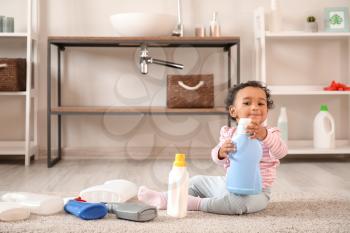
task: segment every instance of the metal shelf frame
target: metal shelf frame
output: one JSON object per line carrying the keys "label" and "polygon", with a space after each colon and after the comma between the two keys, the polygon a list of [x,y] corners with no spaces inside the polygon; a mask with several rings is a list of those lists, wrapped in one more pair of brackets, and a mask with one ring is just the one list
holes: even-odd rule
{"label": "metal shelf frame", "polygon": [[[62,159],[62,116],[67,115],[83,115],[126,114],[130,115],[141,114],[177,114],[175,115],[188,114],[219,115],[228,115],[225,111],[221,111],[215,110],[211,111],[207,109],[199,110],[201,109],[193,110],[194,109],[175,111],[165,109],[159,110],[153,110],[151,106],[148,111],[141,107],[139,112],[136,107],[131,107],[132,110],[128,109],[110,112],[97,110],[79,111],[72,109],[71,111],[66,109],[61,111],[64,107],[61,102],[62,96],[61,75],[62,77],[61,68],[61,55],[67,47],[139,47],[146,44],[149,47],[187,47],[210,48],[222,48],[227,55],[227,69],[228,73],[227,80],[227,86],[228,90],[232,86],[231,81],[232,78],[231,69],[232,56],[231,47],[236,45],[236,83],[240,83],[240,37],[176,37],[89,37],[63,37],[57,36],[48,38],[47,55],[47,167],[52,167]],[[52,73],[51,66],[52,50],[54,46],[57,50],[57,106],[53,107],[51,95]],[[57,139],[58,153],[55,159],[52,155],[51,139],[52,131],[52,116],[57,116]],[[230,118],[228,116],[228,125],[230,125]]]}

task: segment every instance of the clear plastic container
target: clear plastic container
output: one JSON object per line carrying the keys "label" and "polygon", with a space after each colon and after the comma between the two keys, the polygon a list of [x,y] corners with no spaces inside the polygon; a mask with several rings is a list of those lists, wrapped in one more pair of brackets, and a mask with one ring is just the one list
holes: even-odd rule
{"label": "clear plastic container", "polygon": [[170,216],[180,218],[185,217],[187,214],[188,192],[189,175],[186,168],[185,154],[176,154],[175,160],[171,171],[169,175],[168,190],[167,213]]}
{"label": "clear plastic container", "polygon": [[137,195],[137,185],[127,180],[120,179],[118,180],[113,180],[107,181],[102,185],[93,186],[83,190],[79,194],[82,199],[88,202],[125,202],[133,197]]}
{"label": "clear plastic container", "polygon": [[29,208],[27,208],[20,204],[12,202],[0,202],[0,221],[16,221],[23,220],[29,218],[30,214],[30,212]]}
{"label": "clear plastic container", "polygon": [[2,200],[8,202],[14,202],[20,204],[25,207],[29,208],[31,213],[41,215],[48,215],[55,214],[63,210],[64,204],[63,199],[60,197],[49,195],[40,194],[25,192],[15,192],[11,193],[7,193],[2,196]]}
{"label": "clear plastic container", "polygon": [[218,22],[217,16],[217,12],[213,12],[213,18],[209,25],[209,35],[212,36],[217,37],[221,35],[220,28],[220,26]]}

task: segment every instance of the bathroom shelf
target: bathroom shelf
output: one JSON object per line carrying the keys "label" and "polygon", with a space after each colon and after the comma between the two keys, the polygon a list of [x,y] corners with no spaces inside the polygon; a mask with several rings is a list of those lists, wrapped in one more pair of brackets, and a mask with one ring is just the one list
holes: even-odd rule
{"label": "bathroom shelf", "polygon": [[187,114],[191,113],[196,114],[227,114],[227,113],[224,107],[208,108],[170,108],[159,106],[146,106],[144,107],[138,106],[133,107],[127,106],[110,107],[106,106],[73,106],[75,107],[69,106],[63,107],[55,107],[51,109],[52,114],[61,114],[59,115],[68,114],[110,114],[116,113],[135,114]]}
{"label": "bathroom shelf", "polygon": [[[24,133],[22,141],[14,141],[3,139],[0,143],[0,155],[24,155],[25,166],[30,166],[30,159],[33,155],[36,157],[38,156],[37,149],[38,140],[37,133],[38,111],[37,85],[38,73],[37,67],[38,63],[38,24],[40,4],[40,0],[23,0],[21,4],[16,4],[17,1],[2,1],[0,7],[4,7],[6,9],[12,9],[7,11],[5,10],[8,15],[14,14],[14,13],[18,7],[25,7],[27,14],[24,18],[25,20],[26,28],[24,32],[14,32],[10,33],[0,32],[0,40],[5,41],[2,46],[6,46],[13,47],[11,43],[19,40],[25,43],[25,48],[17,48],[24,54],[17,57],[26,58],[26,91],[10,92],[0,92],[0,97],[23,98],[24,106],[20,105],[24,114]],[[0,47],[0,56],[5,57],[12,57],[15,52],[11,49],[5,52]],[[2,109],[3,112],[7,110]]]}
{"label": "bathroom shelf", "polygon": [[[240,83],[240,38],[235,36],[211,37],[196,37],[192,36],[178,37],[167,36],[165,37],[121,37],[109,36],[97,37],[93,36],[89,37],[79,36],[48,36],[47,86],[47,120],[48,124],[47,129],[48,167],[54,166],[57,162],[61,160],[62,152],[62,121],[62,117],[66,115],[79,115],[128,114],[186,114],[209,115],[223,115],[227,117],[229,122],[230,120],[224,107],[206,108],[176,109],[159,106],[66,106],[62,106],[61,101],[62,97],[61,90],[61,66],[64,56],[60,56],[65,50],[65,48],[84,47],[139,47],[142,45],[149,47],[187,47],[210,48],[222,48],[227,55],[227,87],[231,88],[231,81],[232,77],[231,72],[231,47],[235,45],[236,61],[235,73],[236,83]],[[58,152],[56,158],[52,158],[51,154],[52,150],[51,146],[52,126],[53,116],[57,118],[57,142]],[[52,81],[52,71],[54,67],[51,63],[52,58],[51,51],[53,47],[56,47],[57,51],[56,79]],[[57,102],[56,106],[53,106],[51,92],[52,87],[51,85],[53,81],[56,81]]]}
{"label": "bathroom shelf", "polygon": [[323,90],[324,86],[320,86],[302,85],[285,85],[283,86],[269,85],[269,89],[270,89],[272,94],[275,95],[350,95],[350,91],[327,91]]}
{"label": "bathroom shelf", "polygon": [[337,32],[315,32],[315,33],[299,31],[286,31],[282,32],[274,33],[267,31],[265,33],[265,37],[270,38],[294,38],[292,39],[301,38],[326,38],[324,39],[331,38],[350,38],[350,33],[344,32],[345,33]]}
{"label": "bathroom shelf", "polygon": [[[22,155],[26,153],[25,148],[25,141],[0,141],[0,155]],[[34,141],[31,141],[29,147],[29,154],[37,154],[37,146]]]}
{"label": "bathroom shelf", "polygon": [[33,33],[33,31],[31,34],[27,33],[5,33],[1,32],[0,34],[0,38],[19,38],[26,39],[30,37],[33,40],[38,40],[38,35],[37,33]]}
{"label": "bathroom shelf", "polygon": [[[10,91],[12,92],[0,92],[0,96],[26,96],[27,94],[27,92],[25,91],[12,91],[14,92]],[[35,89],[32,89],[30,95],[32,96],[30,97],[35,97],[36,95],[37,94]]]}
{"label": "bathroom shelf", "polygon": [[291,140],[293,141],[288,141],[288,153],[291,154],[301,155],[306,154],[348,154],[350,150],[350,142],[347,140],[336,140],[335,147],[336,148],[328,149],[324,149],[314,148],[313,145],[313,141],[311,140]]}
{"label": "bathroom shelf", "polygon": [[219,37],[196,37],[192,36],[180,37],[167,36],[161,37],[98,37],[71,36],[52,36],[48,38],[48,43],[52,45],[56,45],[62,47],[129,47],[137,47],[145,43],[146,43],[148,47],[174,47],[179,46],[204,47],[222,47],[227,48],[237,44],[239,41],[239,37],[229,37],[225,36]]}
{"label": "bathroom shelf", "polygon": [[[277,77],[267,73],[267,66],[273,71],[274,65],[267,61],[267,53],[271,51],[267,46],[267,42],[271,45],[284,39],[284,43],[292,43],[298,40],[298,44],[312,40],[322,43],[329,39],[336,42],[341,41],[347,43],[346,50],[348,50],[350,41],[350,33],[346,32],[319,32],[313,33],[297,31],[291,31],[273,32],[265,31],[265,19],[266,13],[262,7],[256,9],[254,16],[255,32],[256,66],[256,79],[266,83],[270,90],[272,95],[283,96],[284,101],[289,104],[295,99],[293,104],[297,103],[298,106],[293,108],[294,113],[299,112],[305,120],[311,122],[309,117],[313,117],[299,109],[299,105],[301,109],[311,108],[311,101],[326,101],[327,103],[340,98],[346,100],[342,103],[342,112],[345,116],[350,115],[350,91],[326,91],[322,89],[329,85],[332,81],[338,79],[337,75],[331,76],[330,74],[328,82],[323,86],[323,81],[318,81],[317,77],[307,76],[304,81],[308,83],[314,83],[317,85],[296,85],[296,81],[285,78],[282,85],[269,85],[277,82]],[[345,136],[341,137],[345,140],[336,140],[335,148],[327,149],[321,149],[313,148],[313,140],[288,140],[288,154],[301,155],[321,155],[330,157],[333,155],[350,155],[350,122],[347,120],[345,125],[337,126],[346,132]],[[313,126],[312,123],[306,126],[310,132]],[[326,53],[315,53],[315,56],[324,55],[329,55]],[[350,57],[349,51],[346,51],[349,64]],[[296,57],[296,54],[288,54],[291,58]],[[349,77],[349,68],[346,73],[345,77]],[[344,78],[348,85],[350,78]],[[274,56],[279,54],[268,54]],[[299,67],[292,67],[297,70]],[[288,63],[288,60],[282,62]],[[301,128],[298,130],[306,130]]]}
{"label": "bathroom shelf", "polygon": [[28,35],[27,33],[7,33],[1,32],[0,35],[0,37],[6,37],[10,38],[17,37],[26,39]]}

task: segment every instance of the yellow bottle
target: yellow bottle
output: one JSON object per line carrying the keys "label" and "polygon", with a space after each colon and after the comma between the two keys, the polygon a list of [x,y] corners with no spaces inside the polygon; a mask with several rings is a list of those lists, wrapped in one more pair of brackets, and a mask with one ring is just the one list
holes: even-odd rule
{"label": "yellow bottle", "polygon": [[169,175],[168,190],[167,215],[179,218],[185,217],[187,213],[188,189],[189,175],[186,166],[185,154],[176,154],[172,169]]}

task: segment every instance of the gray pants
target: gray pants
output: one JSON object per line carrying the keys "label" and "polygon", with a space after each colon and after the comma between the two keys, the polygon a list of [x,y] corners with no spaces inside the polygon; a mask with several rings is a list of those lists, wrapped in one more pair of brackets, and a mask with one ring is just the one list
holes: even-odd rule
{"label": "gray pants", "polygon": [[238,214],[238,215],[257,212],[265,209],[270,199],[270,189],[264,189],[262,193],[255,195],[237,195],[229,192],[226,188],[226,177],[222,176],[203,176],[202,175],[191,177],[189,184],[189,195],[194,196],[198,196],[203,198],[201,202],[200,209],[201,211],[219,214],[231,215]]}

